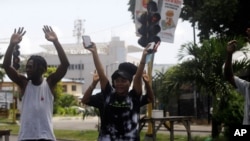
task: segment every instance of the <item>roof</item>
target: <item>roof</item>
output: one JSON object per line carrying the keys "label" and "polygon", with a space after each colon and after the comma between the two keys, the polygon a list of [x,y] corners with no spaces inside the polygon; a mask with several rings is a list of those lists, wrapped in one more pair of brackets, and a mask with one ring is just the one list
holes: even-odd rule
{"label": "roof", "polygon": [[[94,95],[102,91],[100,90],[102,89],[97,89],[97,88],[93,90],[92,95]],[[83,95],[82,95],[78,97],[81,98],[79,99],[83,98]]]}
{"label": "roof", "polygon": [[[65,53],[70,54],[87,54],[90,52],[81,45],[83,44],[71,43],[66,43],[62,44],[62,45],[64,49]],[[142,52],[143,50],[144,49],[137,46],[131,45],[129,45],[125,47],[127,47],[127,53],[133,53]],[[98,46],[98,52],[101,53],[105,53],[106,50],[106,54],[109,46],[108,43],[96,43],[96,46]],[[56,54],[57,54],[57,53],[54,47],[50,47],[54,45],[48,44],[44,45],[39,45],[44,49],[45,49],[47,53]]]}
{"label": "roof", "polygon": [[[88,50],[84,48],[82,44],[72,43],[66,43],[62,44],[64,50],[66,54],[88,54],[89,52]],[[44,49],[45,49],[47,53],[56,54],[57,54],[57,52],[55,48],[51,46],[54,46],[50,44],[46,44],[44,45],[39,45]],[[107,48],[108,47],[107,43],[96,43],[96,46],[98,46],[99,52],[99,53],[103,53],[102,50],[103,52],[103,48]]]}
{"label": "roof", "polygon": [[67,82],[65,83],[69,82],[80,83],[84,84],[86,82],[84,80],[80,81],[81,80],[74,80],[66,78],[64,78],[60,81],[63,82]]}
{"label": "roof", "polygon": [[143,51],[143,48],[140,48],[136,46],[132,45],[128,45],[127,48],[128,53],[132,53],[141,52]]}

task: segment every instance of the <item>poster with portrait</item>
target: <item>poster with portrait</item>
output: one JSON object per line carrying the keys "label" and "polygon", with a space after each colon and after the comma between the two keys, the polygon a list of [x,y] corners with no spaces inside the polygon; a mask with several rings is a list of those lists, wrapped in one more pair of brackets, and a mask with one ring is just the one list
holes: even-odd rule
{"label": "poster with portrait", "polygon": [[178,21],[180,14],[183,1],[184,0],[163,0],[162,3],[160,12],[161,16],[161,20],[160,20],[159,24],[161,28],[161,32],[158,34],[161,39],[161,41],[166,42],[173,43],[174,41],[174,36]]}

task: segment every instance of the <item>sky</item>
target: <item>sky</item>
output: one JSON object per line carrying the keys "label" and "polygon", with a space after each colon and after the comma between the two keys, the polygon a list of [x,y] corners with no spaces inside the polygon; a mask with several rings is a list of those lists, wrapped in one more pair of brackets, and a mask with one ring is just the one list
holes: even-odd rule
{"label": "sky", "polygon": [[[44,25],[52,26],[58,37],[61,44],[66,43],[74,43],[78,40],[73,34],[74,26],[74,22],[78,19],[82,20],[85,31],[84,35],[90,35],[92,42],[109,42],[112,37],[118,36],[121,40],[125,41],[126,45],[134,45],[140,47],[137,41],[140,38],[136,36],[135,25],[133,22],[131,13],[128,9],[128,4],[129,0],[1,0],[0,9],[0,54],[4,54],[8,45],[9,40],[15,28],[24,27],[26,32],[20,45],[21,47],[21,54],[30,54],[38,52],[42,50],[38,45],[51,43],[45,39],[42,29]],[[179,19],[175,32],[174,43],[170,43],[162,42],[157,51],[154,57],[154,64],[174,64],[178,63],[177,55],[181,45],[189,42],[193,42],[193,29],[190,24]],[[141,57],[141,53],[134,53],[133,56],[137,57]]]}

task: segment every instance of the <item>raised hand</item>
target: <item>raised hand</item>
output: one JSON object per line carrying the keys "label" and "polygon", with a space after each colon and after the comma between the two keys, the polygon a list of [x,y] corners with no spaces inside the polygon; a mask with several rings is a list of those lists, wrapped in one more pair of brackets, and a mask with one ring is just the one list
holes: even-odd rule
{"label": "raised hand", "polygon": [[19,27],[18,30],[14,29],[14,32],[11,37],[10,42],[12,44],[17,44],[21,42],[23,36],[25,35],[26,31],[25,32],[23,27]]}
{"label": "raised hand", "polygon": [[93,53],[93,52],[97,52],[96,45],[94,42],[91,42],[92,46],[90,47],[86,47],[84,43],[83,42],[83,47]]}
{"label": "raised hand", "polygon": [[43,29],[43,30],[45,34],[45,38],[49,41],[53,41],[51,42],[58,40],[56,33],[55,33],[51,27],[52,26],[49,26],[45,25]]}

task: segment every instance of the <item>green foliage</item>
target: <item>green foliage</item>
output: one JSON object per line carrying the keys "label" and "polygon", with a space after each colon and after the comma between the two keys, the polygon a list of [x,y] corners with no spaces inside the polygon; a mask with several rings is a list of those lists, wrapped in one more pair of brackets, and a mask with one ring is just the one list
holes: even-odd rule
{"label": "green foliage", "polygon": [[[54,91],[55,95],[54,105],[54,109],[53,113],[55,114],[64,115],[77,115],[78,113],[76,109],[70,108],[69,107],[76,105],[78,105],[78,101],[77,100],[73,95],[67,94],[63,94],[63,90],[61,82],[58,82],[53,91]],[[44,75],[44,77],[47,77],[56,71],[56,68],[54,67],[48,67],[47,71]]]}
{"label": "green foliage", "polygon": [[64,116],[65,114],[66,116],[66,110],[63,108],[59,106],[58,105],[56,114]]}
{"label": "green foliage", "polygon": [[64,108],[65,110],[65,115],[78,115],[78,113],[77,109],[69,107]]}
{"label": "green foliage", "polygon": [[[181,62],[179,69],[180,69],[179,72],[183,74],[181,77],[184,82],[193,83],[194,83],[196,87],[198,90],[205,89],[206,93],[212,95],[216,95],[216,93],[225,93],[226,89],[224,85],[224,77],[222,67],[224,63],[224,61],[226,57],[226,50],[227,42],[235,38],[238,42],[238,50],[242,49],[244,45],[244,42],[242,37],[231,37],[229,38],[212,38],[209,40],[204,40],[200,46],[196,45],[191,44],[193,43],[184,44],[180,50],[179,53],[179,60],[182,60],[182,64]],[[184,60],[185,56],[190,56],[193,58],[188,60]],[[240,67],[237,69],[235,69],[235,72],[245,69]]]}
{"label": "green foliage", "polygon": [[227,83],[225,84],[228,90],[228,92],[224,95],[218,94],[217,97],[214,98],[217,104],[214,104],[213,117],[214,118],[223,123],[224,127],[224,133],[225,137],[229,137],[229,128],[234,125],[241,125],[243,120],[243,114],[244,104],[243,106],[244,101],[243,96],[234,89],[230,84]]}
{"label": "green foliage", "polygon": [[[167,106],[169,103],[169,101],[173,96],[178,94],[180,85],[179,80],[175,80],[182,77],[178,77],[175,75],[181,75],[181,73],[174,73],[178,70],[178,66],[174,66],[174,67],[169,68],[167,72],[165,72],[165,74],[160,73],[156,73],[156,76],[153,82],[153,85],[156,87],[154,88],[156,92],[155,91],[156,96],[158,99],[160,103]],[[157,90],[156,88],[157,85]]]}
{"label": "green foliage", "polygon": [[[55,102],[57,105],[57,99],[61,96],[63,88],[62,87],[61,82],[58,82],[54,88],[53,92],[55,93]],[[48,67],[47,71],[44,75],[44,77],[47,77],[56,71],[56,68],[54,67]]]}
{"label": "green foliage", "polygon": [[[53,91],[54,95],[55,93],[54,98],[54,109],[53,113],[56,114],[54,113],[58,113],[59,106],[60,107],[61,107],[63,106],[59,104],[61,104],[60,102],[60,98],[63,90],[61,82],[58,82],[54,88]],[[56,71],[56,68],[54,67],[49,67],[48,66],[47,71],[44,75],[44,77],[47,77]]]}
{"label": "green foliage", "polygon": [[[210,39],[208,38],[212,35],[217,34],[218,36],[220,35],[232,33],[233,24],[235,26],[236,24],[234,20],[238,20],[243,18],[243,16],[239,15],[241,11],[239,10],[239,6],[244,3],[234,0],[212,0],[206,1],[198,0],[192,1],[188,0],[184,0],[184,6],[182,9],[180,17],[184,20],[186,20],[190,22],[191,23],[198,23],[198,29],[201,31],[199,35],[201,40],[206,39]],[[240,33],[238,32],[233,32],[235,36],[235,34]],[[244,30],[246,29],[246,26],[243,26]],[[245,19],[245,23],[243,24],[246,24],[247,19]],[[243,33],[242,31],[241,34]]]}
{"label": "green foliage", "polygon": [[[237,50],[245,50],[244,46],[245,44],[244,38],[240,37],[233,37],[229,38],[212,38],[209,40],[204,40],[199,46],[191,43],[188,43],[182,46],[179,53],[179,59],[183,62],[171,68],[160,78],[157,80],[162,80],[161,87],[161,91],[164,93],[160,93],[159,99],[167,105],[171,96],[174,95],[178,96],[181,92],[180,90],[182,86],[186,86],[195,88],[195,91],[200,94],[210,96],[212,97],[213,115],[213,119],[222,123],[226,126],[226,129],[230,125],[242,122],[242,113],[243,115],[242,106],[243,102],[241,96],[232,91],[233,89],[228,86],[231,86],[227,84],[223,73],[223,67],[224,61],[226,57],[226,50],[227,42],[235,38],[238,42]],[[242,60],[233,62],[233,68],[235,73],[239,75],[247,68],[249,68],[249,60]],[[185,59],[187,55],[190,59]]]}
{"label": "green foliage", "polygon": [[60,106],[65,108],[66,107],[70,107],[78,104],[78,102],[76,98],[72,95],[68,94],[62,94],[59,100],[57,101],[60,103],[58,103]]}
{"label": "green foliage", "polygon": [[[96,141],[98,136],[98,131],[96,130],[74,130],[58,129],[54,129],[54,131],[55,135],[58,140],[79,141]],[[17,135],[19,130],[19,125],[15,124],[7,124],[9,125],[4,125],[4,128],[1,124],[0,127],[0,129],[5,129],[3,128],[11,129],[11,134],[13,135]],[[168,134],[162,133],[157,133],[156,141],[165,141],[170,139],[170,137]],[[174,140],[177,141],[182,141],[187,140],[187,138],[186,136],[176,135],[175,136]],[[206,137],[201,137],[195,136],[193,140],[194,141],[204,141],[204,138]],[[140,138],[143,139],[145,138],[146,131],[142,131],[140,134]],[[81,126],[85,126],[83,125],[78,125]],[[0,120],[1,122],[1,118]]]}
{"label": "green foliage", "polygon": [[[236,124],[241,124],[243,120],[243,102],[244,104],[243,96],[237,92],[233,89],[231,87],[230,93],[222,98],[218,97],[216,103],[217,101],[217,104],[218,108],[215,108],[214,115],[220,119],[225,125]],[[222,109],[219,109],[220,108]],[[225,118],[226,117],[228,118]]]}
{"label": "green foliage", "polygon": [[44,75],[44,77],[47,77],[56,71],[56,67],[49,67],[48,66],[47,71]]}

